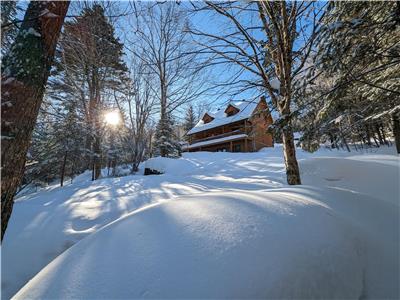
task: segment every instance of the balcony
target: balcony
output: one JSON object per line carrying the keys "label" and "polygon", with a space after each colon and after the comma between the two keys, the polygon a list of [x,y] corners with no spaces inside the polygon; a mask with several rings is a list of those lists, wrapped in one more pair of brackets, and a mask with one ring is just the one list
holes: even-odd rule
{"label": "balcony", "polygon": [[239,129],[231,131],[221,134],[209,136],[205,138],[199,139],[194,139],[189,143],[191,144],[196,143],[203,142],[215,139],[218,139],[226,137],[233,135],[244,134],[248,134],[248,132],[246,132],[245,128],[240,128],[242,129]]}

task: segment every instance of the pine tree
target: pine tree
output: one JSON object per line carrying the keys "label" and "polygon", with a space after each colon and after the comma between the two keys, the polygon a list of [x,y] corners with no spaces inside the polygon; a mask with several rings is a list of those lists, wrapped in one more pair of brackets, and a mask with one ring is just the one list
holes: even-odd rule
{"label": "pine tree", "polygon": [[65,102],[63,107],[50,113],[51,109],[50,105],[45,105],[42,112],[39,116],[33,135],[29,155],[30,162],[25,174],[24,181],[28,183],[32,181],[39,183],[47,184],[57,179],[61,180],[59,185],[63,186],[65,177],[68,176],[72,179],[75,175],[84,171],[84,164],[82,159],[84,152],[82,145],[84,145],[84,139],[82,121],[77,114],[74,103]]}
{"label": "pine tree", "polygon": [[186,113],[184,125],[184,129],[187,131],[188,131],[193,128],[196,124],[196,118],[194,112],[193,107],[194,106],[190,105]]}
{"label": "pine tree", "polygon": [[115,90],[126,78],[126,66],[122,59],[123,53],[123,45],[115,35],[115,30],[113,26],[108,20],[102,5],[95,4],[91,7],[84,8],[80,18],[65,23],[65,29],[61,37],[58,61],[58,80],[53,86],[53,94],[56,98],[60,98],[59,91],[63,91],[65,100],[79,103],[79,109],[84,112],[87,127],[86,146],[88,155],[84,157],[88,167],[93,170],[92,180],[99,178],[103,158],[102,133],[102,114],[107,105],[106,100],[102,98],[106,91]]}
{"label": "pine tree", "polygon": [[155,152],[162,157],[177,157],[181,155],[181,151],[179,143],[174,133],[173,128],[174,123],[170,113],[168,113],[166,119],[160,119],[159,123],[157,124],[154,143]]}
{"label": "pine tree", "polygon": [[186,113],[186,114],[183,126],[184,128],[185,133],[185,137],[187,140],[187,136],[186,133],[193,128],[196,124],[196,119],[192,105],[190,105]]}

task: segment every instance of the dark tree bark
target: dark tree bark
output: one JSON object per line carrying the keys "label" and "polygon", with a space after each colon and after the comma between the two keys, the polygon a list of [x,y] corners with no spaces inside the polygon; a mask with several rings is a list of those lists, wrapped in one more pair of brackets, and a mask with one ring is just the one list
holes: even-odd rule
{"label": "dark tree bark", "polygon": [[380,128],[379,124],[376,124],[375,127],[375,129],[379,139],[380,145],[384,145],[384,140],[382,135],[381,134]]}
{"label": "dark tree bark", "polygon": [[393,130],[393,134],[395,139],[396,149],[398,154],[400,154],[400,119],[398,115],[399,114],[394,113],[392,114]]}
{"label": "dark tree bark", "polygon": [[61,168],[60,185],[62,187],[64,182],[65,170],[67,158],[68,152],[66,151],[64,155],[63,162]]}
{"label": "dark tree bark", "polygon": [[370,132],[369,127],[368,125],[365,126],[366,138],[366,142],[368,146],[371,146],[371,136]]}
{"label": "dark tree bark", "polygon": [[297,185],[301,184],[299,168],[296,156],[296,150],[295,148],[293,132],[290,126],[289,126],[283,130],[282,138],[283,142],[284,158],[285,164],[288,184],[293,185]]}
{"label": "dark tree bark", "polygon": [[93,151],[94,155],[93,164],[93,175],[92,179],[95,180],[96,180],[100,177],[101,173],[101,140],[100,136],[96,135],[96,136],[94,139]]}
{"label": "dark tree bark", "polygon": [[2,173],[1,196],[1,241],[3,239],[13,207],[13,199],[23,175],[26,156],[30,141],[44,93],[51,66],[53,62],[54,54],[57,42],[69,5],[69,1],[31,1],[27,9],[21,27],[13,45],[8,54],[4,57],[2,69],[2,89],[1,93],[2,113],[2,136],[1,159]]}

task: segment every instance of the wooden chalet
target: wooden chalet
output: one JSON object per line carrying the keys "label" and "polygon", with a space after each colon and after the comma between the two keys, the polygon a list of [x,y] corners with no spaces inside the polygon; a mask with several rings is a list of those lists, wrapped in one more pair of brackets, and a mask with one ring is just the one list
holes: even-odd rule
{"label": "wooden chalet", "polygon": [[192,129],[187,132],[189,143],[183,147],[183,151],[187,151],[191,152],[198,151],[206,151],[215,152],[219,151],[238,152],[253,152],[265,147],[273,147],[273,138],[271,134],[266,131],[268,127],[273,121],[267,104],[263,96],[259,101],[249,102],[245,101],[234,103],[229,103],[225,109],[221,109],[214,113],[208,112],[204,113],[200,121]]}

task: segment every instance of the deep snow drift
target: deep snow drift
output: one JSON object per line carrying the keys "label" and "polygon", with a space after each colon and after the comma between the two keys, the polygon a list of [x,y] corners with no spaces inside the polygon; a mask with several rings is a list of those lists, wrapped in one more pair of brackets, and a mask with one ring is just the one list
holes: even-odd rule
{"label": "deep snow drift", "polygon": [[[181,160],[153,159],[149,164],[162,168],[165,174],[158,176],[144,176],[138,175],[90,182],[84,174],[75,184],[21,197],[17,202],[2,248],[2,277],[3,297],[8,298],[38,272],[44,269],[17,294],[15,298],[54,298],[225,297],[277,297],[398,298],[399,264],[399,159],[391,148],[384,148],[386,153],[350,154],[325,150],[310,154],[298,151],[304,186],[290,187],[286,186],[281,147],[254,153],[187,153]],[[66,251],[72,244],[84,239]]]}

